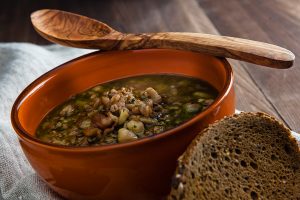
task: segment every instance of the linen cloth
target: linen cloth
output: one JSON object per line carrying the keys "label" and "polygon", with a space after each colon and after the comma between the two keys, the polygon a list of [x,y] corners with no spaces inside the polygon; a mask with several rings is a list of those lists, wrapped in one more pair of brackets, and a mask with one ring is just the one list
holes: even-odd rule
{"label": "linen cloth", "polygon": [[[87,50],[63,47],[58,45],[40,46],[27,43],[0,43],[0,130],[0,193],[1,191],[0,199],[9,200],[58,200],[63,199],[50,189],[36,174],[31,167],[24,155],[18,142],[17,135],[15,134],[10,121],[10,112],[13,103],[22,90],[35,79],[49,70],[71,59],[90,52],[92,50]],[[300,141],[299,135],[297,140]]]}
{"label": "linen cloth", "polygon": [[57,66],[69,60],[92,51],[80,49],[64,47],[56,45],[40,46],[27,43],[0,43],[0,130],[0,189],[1,193],[0,198],[7,200],[48,200],[46,199],[57,200],[62,199],[45,184],[36,174],[31,167],[24,155],[18,142],[17,135],[15,134],[10,121],[10,113],[13,103],[22,90],[35,79],[44,73]]}

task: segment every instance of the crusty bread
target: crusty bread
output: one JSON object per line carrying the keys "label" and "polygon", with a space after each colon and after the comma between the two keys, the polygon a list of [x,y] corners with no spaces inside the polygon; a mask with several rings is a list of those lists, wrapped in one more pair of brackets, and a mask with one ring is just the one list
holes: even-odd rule
{"label": "crusty bread", "polygon": [[190,200],[195,199],[250,199],[254,200],[259,199],[300,199],[300,151],[295,140],[291,135],[289,130],[281,123],[274,118],[264,113],[243,113],[225,118],[205,129],[202,133],[198,135],[178,161],[178,166],[172,184],[171,192],[167,199],[186,199]]}

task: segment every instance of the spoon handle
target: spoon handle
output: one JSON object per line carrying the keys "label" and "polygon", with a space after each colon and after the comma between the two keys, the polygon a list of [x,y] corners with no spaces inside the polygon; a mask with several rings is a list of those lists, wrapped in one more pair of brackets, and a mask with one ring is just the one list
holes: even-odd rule
{"label": "spoon handle", "polygon": [[37,30],[42,36],[51,41],[57,43],[67,46],[82,48],[101,49],[102,51],[113,50],[131,50],[155,48],[162,49],[173,49],[191,51],[204,53],[215,56],[221,57],[225,57],[248,62],[273,68],[283,69],[291,67],[293,64],[296,56],[290,51],[284,48],[274,45],[266,43],[239,38],[215,35],[198,33],[176,32],[154,33],[132,34],[125,34],[112,30],[110,34],[91,40],[71,40],[65,39],[61,40],[57,38],[46,35]]}
{"label": "spoon handle", "polygon": [[274,45],[261,42],[231,37],[198,33],[189,33],[167,32],[165,33],[133,34],[124,34],[123,37],[119,37],[118,42],[113,46],[103,46],[102,49],[108,48],[121,50],[128,49],[164,48],[169,49],[187,50],[190,51],[205,53],[215,56],[231,58],[274,68],[288,68],[292,66],[295,58],[294,54],[290,51],[284,48]]}

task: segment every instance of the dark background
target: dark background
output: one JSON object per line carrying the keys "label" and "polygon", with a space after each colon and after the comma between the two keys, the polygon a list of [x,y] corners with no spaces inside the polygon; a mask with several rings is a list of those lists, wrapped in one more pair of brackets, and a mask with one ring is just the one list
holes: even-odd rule
{"label": "dark background", "polygon": [[0,42],[30,42],[38,44],[50,44],[33,30],[30,20],[30,13],[35,10],[43,8],[50,8],[66,10],[97,19],[106,23],[119,31],[130,32],[152,32],[173,31],[200,32],[233,36],[273,43],[289,49],[296,54],[296,62],[294,68],[286,70],[279,70],[269,69],[240,62],[230,62],[234,65],[237,102],[238,109],[249,111],[264,111],[272,114],[280,118],[291,128],[300,132],[300,82],[300,71],[297,61],[300,51],[300,0],[122,0],[39,0],[14,0],[0,2]]}

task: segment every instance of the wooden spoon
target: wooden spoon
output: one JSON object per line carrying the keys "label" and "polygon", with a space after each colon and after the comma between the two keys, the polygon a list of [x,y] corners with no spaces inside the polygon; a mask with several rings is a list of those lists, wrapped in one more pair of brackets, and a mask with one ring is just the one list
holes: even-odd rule
{"label": "wooden spoon", "polygon": [[48,40],[62,45],[83,48],[99,49],[104,50],[122,50],[145,49],[155,48],[185,50],[209,54],[215,56],[226,57],[275,68],[288,68],[292,66],[295,58],[294,54],[288,50],[278,46],[261,42],[231,37],[198,33],[173,32],[157,33],[128,34],[119,32],[113,29],[107,25],[99,21],[83,16],[63,11],[46,9],[39,10],[31,14],[31,19],[35,29],[42,36]]}

